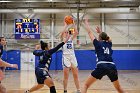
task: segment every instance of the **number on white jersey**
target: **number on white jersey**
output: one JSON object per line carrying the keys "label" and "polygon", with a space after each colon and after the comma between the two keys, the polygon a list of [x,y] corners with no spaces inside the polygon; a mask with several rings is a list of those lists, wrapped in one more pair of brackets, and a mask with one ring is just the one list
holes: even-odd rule
{"label": "number on white jersey", "polygon": [[67,49],[72,49],[72,44],[67,44]]}

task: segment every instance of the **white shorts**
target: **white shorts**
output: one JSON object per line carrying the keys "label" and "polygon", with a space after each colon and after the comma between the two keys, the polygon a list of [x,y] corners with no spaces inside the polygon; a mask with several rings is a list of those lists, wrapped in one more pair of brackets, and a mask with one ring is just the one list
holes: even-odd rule
{"label": "white shorts", "polygon": [[67,67],[67,68],[72,66],[77,67],[78,67],[77,59],[76,59],[75,55],[67,54],[63,54],[62,57],[62,63],[63,67]]}

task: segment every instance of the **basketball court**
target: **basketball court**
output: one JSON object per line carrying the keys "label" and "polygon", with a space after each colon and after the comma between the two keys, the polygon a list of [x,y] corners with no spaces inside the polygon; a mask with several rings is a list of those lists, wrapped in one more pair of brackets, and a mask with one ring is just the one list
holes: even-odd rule
{"label": "basketball court", "polygon": [[[24,89],[25,90],[31,87],[35,84],[36,84],[35,76],[33,71],[7,71],[6,74],[6,78],[3,82],[3,83],[7,88],[7,93],[24,93]],[[129,93],[139,93],[140,91],[140,82],[139,84],[140,76],[140,71],[135,70],[133,71],[128,71],[124,70],[126,71],[119,71],[119,77],[120,83],[124,89],[125,90]],[[117,93],[115,89],[110,81],[106,75],[102,80],[98,81],[93,85],[89,88],[88,93]],[[50,73],[53,78],[55,85],[56,85],[57,93],[63,93],[62,76],[63,76],[62,71],[50,71]],[[90,74],[91,70],[86,71],[80,70],[79,73],[80,81],[80,85],[82,86],[85,80],[89,74]],[[72,76],[73,75],[70,75],[68,87],[68,93],[74,93],[75,89],[76,89],[74,83]],[[43,87],[45,88],[39,90],[33,93],[49,93],[49,90],[47,86]]]}

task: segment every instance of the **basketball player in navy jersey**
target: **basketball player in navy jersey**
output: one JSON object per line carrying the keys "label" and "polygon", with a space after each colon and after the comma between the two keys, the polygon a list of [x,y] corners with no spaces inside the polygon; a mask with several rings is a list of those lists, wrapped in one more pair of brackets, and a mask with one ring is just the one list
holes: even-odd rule
{"label": "basketball player in navy jersey", "polygon": [[[52,54],[54,53],[60,48],[67,42],[69,38],[69,34],[68,33],[66,40],[61,43],[54,48],[53,49],[49,49],[49,48],[48,44],[42,41],[41,40],[40,45],[36,45],[36,47],[33,53],[34,55],[39,57],[39,63],[35,69],[35,73],[37,80],[37,82],[38,84],[34,86],[29,90],[28,90],[24,93],[30,93],[37,90],[41,88],[45,85],[47,85],[50,89],[50,93],[56,93],[56,90],[53,82],[51,77],[48,72],[49,70],[51,59]],[[41,51],[40,49],[41,46]]]}
{"label": "basketball player in navy jersey", "polygon": [[69,74],[70,70],[72,71],[75,85],[77,89],[76,92],[77,93],[81,93],[80,91],[80,87],[78,75],[78,65],[74,50],[74,46],[73,41],[76,37],[78,35],[78,31],[76,29],[75,24],[73,24],[67,25],[64,21],[65,27],[64,25],[64,30],[61,34],[61,39],[64,40],[66,39],[68,33],[70,34],[70,38],[69,39],[67,43],[66,41],[66,43],[62,48],[62,53],[63,51],[62,55],[62,59],[63,71],[63,76],[64,74],[63,79],[64,93],[67,93],[67,89]]}
{"label": "basketball player in navy jersey", "polygon": [[88,19],[86,19],[85,21],[86,29],[88,30],[86,30],[91,40],[92,41],[95,48],[95,51],[97,59],[97,64],[95,69],[88,78],[85,83],[83,88],[82,89],[82,93],[87,93],[87,90],[91,85],[92,84],[98,79],[100,79],[104,76],[107,75],[111,81],[118,92],[119,93],[124,93],[124,92],[121,87],[118,80],[118,75],[116,67],[114,61],[113,63],[112,54],[113,52],[112,47],[112,43],[108,35],[104,32],[98,31],[96,32],[99,32],[99,37],[97,40],[94,36],[89,26]]}
{"label": "basketball player in navy jersey", "polygon": [[3,46],[6,45],[6,39],[4,37],[0,37],[0,93],[6,93],[6,89],[1,83],[1,82],[4,78],[4,74],[3,70],[5,67],[9,67],[16,68],[18,69],[18,65],[16,64],[11,64],[6,62],[1,59],[1,57],[3,53]]}

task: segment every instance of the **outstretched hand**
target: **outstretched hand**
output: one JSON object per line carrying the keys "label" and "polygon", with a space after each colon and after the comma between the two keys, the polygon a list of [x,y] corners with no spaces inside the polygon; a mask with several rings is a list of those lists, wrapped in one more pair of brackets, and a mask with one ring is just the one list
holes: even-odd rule
{"label": "outstretched hand", "polygon": [[12,64],[12,68],[14,68],[18,69],[18,65],[16,64]]}
{"label": "outstretched hand", "polygon": [[67,25],[67,24],[64,20],[63,24],[64,22],[64,27],[68,26]]}
{"label": "outstretched hand", "polygon": [[89,25],[89,21],[87,17],[85,19],[85,24],[88,25]]}
{"label": "outstretched hand", "polygon": [[99,26],[96,27],[96,32],[99,33],[101,33],[102,32]]}

